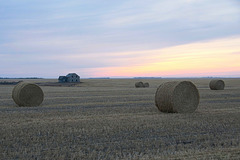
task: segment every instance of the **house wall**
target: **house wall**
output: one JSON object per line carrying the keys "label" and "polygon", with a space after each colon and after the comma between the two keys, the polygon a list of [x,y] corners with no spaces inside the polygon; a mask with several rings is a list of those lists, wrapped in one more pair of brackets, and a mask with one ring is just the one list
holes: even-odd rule
{"label": "house wall", "polygon": [[60,83],[68,82],[67,81],[67,77],[65,76],[59,76],[58,81]]}
{"label": "house wall", "polygon": [[72,74],[74,75],[69,75],[67,81],[70,82],[80,82],[80,77],[78,75]]}

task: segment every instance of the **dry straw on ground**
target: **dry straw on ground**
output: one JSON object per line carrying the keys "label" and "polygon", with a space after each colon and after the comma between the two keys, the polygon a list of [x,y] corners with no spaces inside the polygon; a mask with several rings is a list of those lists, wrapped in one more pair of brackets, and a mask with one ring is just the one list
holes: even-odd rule
{"label": "dry straw on ground", "polygon": [[149,83],[147,82],[143,84],[145,88],[148,88],[149,87]]}
{"label": "dry straw on ground", "polygon": [[224,90],[225,84],[223,80],[211,80],[209,84],[210,89],[213,90]]}
{"label": "dry straw on ground", "polygon": [[21,82],[16,85],[12,91],[12,97],[15,103],[19,106],[27,106],[25,107],[39,106],[42,102],[44,98],[44,95],[42,90],[38,85],[30,83]]}
{"label": "dry straw on ground", "polygon": [[173,82],[168,82],[164,83],[158,87],[158,88],[155,95],[155,104],[161,112],[176,113],[190,113],[194,112],[197,108],[199,103],[199,94],[198,90],[194,84],[192,82],[188,81],[171,81]]}
{"label": "dry straw on ground", "polygon": [[143,82],[136,82],[135,85],[136,88],[140,88],[144,87],[144,86]]}

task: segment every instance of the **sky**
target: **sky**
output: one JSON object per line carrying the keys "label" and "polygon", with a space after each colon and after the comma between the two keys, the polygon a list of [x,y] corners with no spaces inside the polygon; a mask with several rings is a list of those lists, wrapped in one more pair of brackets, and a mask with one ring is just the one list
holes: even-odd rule
{"label": "sky", "polygon": [[96,77],[165,77],[240,77],[240,0],[176,0],[172,1],[166,0],[123,0],[119,1],[111,0],[23,0],[0,0],[0,77],[29,77],[58,78],[58,76],[74,72],[83,78]]}

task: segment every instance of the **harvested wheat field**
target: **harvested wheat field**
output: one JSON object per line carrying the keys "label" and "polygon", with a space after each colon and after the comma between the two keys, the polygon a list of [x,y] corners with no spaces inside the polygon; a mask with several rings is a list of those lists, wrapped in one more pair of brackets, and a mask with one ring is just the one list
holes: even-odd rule
{"label": "harvested wheat field", "polygon": [[181,81],[185,80],[190,81],[197,87],[200,97],[200,102],[195,112],[182,114],[178,113],[164,113],[159,111],[155,104],[155,94],[157,89],[163,82],[174,81],[178,79],[143,79],[150,84],[149,88],[135,88],[136,79],[82,79],[82,83],[75,85],[64,86],[50,85],[44,85],[45,83],[52,84],[58,80],[26,80],[26,82],[35,83],[39,84],[44,93],[44,100],[40,106],[36,107],[18,107],[14,102],[11,95],[14,85],[0,85],[0,159],[240,159],[240,79],[223,79],[225,83],[225,90],[210,90],[209,85],[210,79],[181,79]]}

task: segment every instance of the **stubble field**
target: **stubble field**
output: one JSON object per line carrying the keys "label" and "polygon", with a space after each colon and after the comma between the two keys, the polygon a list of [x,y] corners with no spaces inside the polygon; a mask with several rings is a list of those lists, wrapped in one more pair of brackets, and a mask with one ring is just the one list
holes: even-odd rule
{"label": "stubble field", "polygon": [[[82,83],[75,86],[54,86],[42,85],[47,82],[57,82],[57,80],[50,80],[44,79],[40,80],[26,80],[26,81],[39,83],[45,95],[45,99],[40,107],[17,107],[11,97],[11,93],[14,85],[0,85],[0,159],[240,159],[240,79],[223,79],[226,85],[225,90],[214,91],[209,89],[208,85],[211,79],[101,79],[81,79]],[[154,103],[154,96],[157,88],[161,83],[176,80],[188,80],[193,82],[199,90],[200,96],[200,103],[198,108],[195,113],[187,114],[168,114],[159,112]],[[134,84],[138,81],[149,82],[150,88],[135,88]]]}

